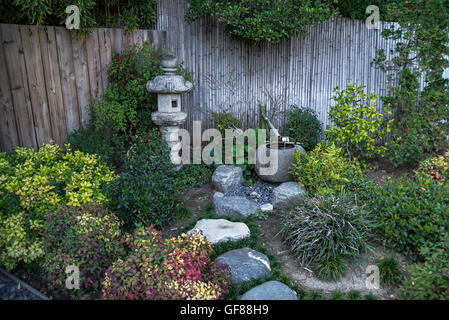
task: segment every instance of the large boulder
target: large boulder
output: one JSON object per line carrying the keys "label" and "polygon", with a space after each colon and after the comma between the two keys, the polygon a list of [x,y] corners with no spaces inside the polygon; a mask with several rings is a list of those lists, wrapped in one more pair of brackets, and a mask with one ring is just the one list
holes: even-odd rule
{"label": "large boulder", "polygon": [[273,191],[273,207],[277,208],[290,202],[300,197],[306,193],[305,189],[299,186],[298,182],[291,181],[293,182],[286,182],[277,187]]}
{"label": "large boulder", "polygon": [[[295,157],[294,153],[296,149],[300,153],[306,152],[299,144],[277,142],[273,143],[269,143],[261,145],[258,150],[258,154],[262,154],[269,157],[272,151],[277,158],[277,170],[274,170],[274,167],[273,163],[265,164],[261,164],[259,157],[256,159],[255,170],[259,177],[263,180],[272,183],[280,183],[289,181],[293,180],[293,176],[288,172],[291,168],[295,161]],[[269,170],[269,172],[263,172],[262,169],[271,167],[273,168],[273,170]]]}
{"label": "large boulder", "polygon": [[227,217],[240,219],[244,219],[256,213],[260,206],[255,202],[243,197],[237,196],[225,196],[223,197],[214,197],[213,201],[213,205],[214,209],[216,215],[222,217]]}
{"label": "large boulder", "polygon": [[258,286],[253,288],[241,296],[240,300],[298,300],[296,293],[286,285],[278,281],[268,281]]}
{"label": "large boulder", "polygon": [[219,256],[215,261],[216,264],[221,265],[228,265],[231,273],[231,283],[236,284],[251,280],[263,279],[271,275],[271,269],[270,262],[267,256],[249,248],[242,248],[240,249],[233,250]]}
{"label": "large boulder", "polygon": [[194,233],[197,229],[201,230],[203,235],[213,244],[217,244],[230,241],[236,241],[244,239],[250,236],[250,231],[247,225],[243,223],[239,222],[233,222],[223,219],[204,219],[198,221],[193,229],[187,233]]}
{"label": "large boulder", "polygon": [[226,193],[241,186],[244,181],[243,174],[243,170],[239,167],[228,165],[220,165],[214,172],[212,176],[212,182],[214,186],[219,192]]}

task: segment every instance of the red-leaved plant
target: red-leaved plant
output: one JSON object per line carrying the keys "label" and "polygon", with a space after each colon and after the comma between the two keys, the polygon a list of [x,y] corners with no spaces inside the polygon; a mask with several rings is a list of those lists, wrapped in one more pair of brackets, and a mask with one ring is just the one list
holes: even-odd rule
{"label": "red-leaved plant", "polygon": [[106,272],[102,287],[103,299],[136,299],[159,300],[197,299],[204,300],[224,298],[228,292],[230,284],[230,273],[229,268],[215,265],[209,258],[212,251],[212,245],[200,232],[190,235],[184,234],[176,238],[162,239],[161,234],[151,226],[148,230],[140,229],[136,231],[132,245],[132,251],[125,260],[120,259],[113,264]]}

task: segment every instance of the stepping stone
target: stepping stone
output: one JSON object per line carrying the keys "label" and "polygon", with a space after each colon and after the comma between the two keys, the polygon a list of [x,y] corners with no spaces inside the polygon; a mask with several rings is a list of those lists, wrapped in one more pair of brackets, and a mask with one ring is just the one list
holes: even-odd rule
{"label": "stepping stone", "polygon": [[188,234],[194,233],[196,229],[201,230],[203,235],[213,244],[217,244],[229,241],[236,241],[244,239],[250,236],[250,231],[247,225],[243,223],[239,222],[233,222],[223,219],[204,219],[198,221],[193,229],[188,232]]}
{"label": "stepping stone", "polygon": [[228,165],[220,165],[214,172],[212,176],[212,182],[214,186],[219,192],[226,193],[235,189],[241,186],[244,181],[243,174],[243,170],[239,167]]}
{"label": "stepping stone", "polygon": [[291,181],[293,182],[286,182],[277,187],[273,191],[273,206],[276,208],[286,204],[296,199],[305,194],[305,189],[299,186],[298,182]]}
{"label": "stepping stone", "polygon": [[240,249],[232,250],[217,257],[215,261],[218,265],[228,265],[231,272],[231,279],[232,285],[251,280],[263,279],[271,275],[271,269],[270,262],[267,256],[249,248],[242,248]]}
{"label": "stepping stone", "polygon": [[226,196],[224,197],[214,197],[213,201],[213,205],[214,209],[216,215],[222,217],[227,217],[239,219],[244,219],[256,213],[260,206],[255,202],[246,198],[238,196]]}
{"label": "stepping stone", "polygon": [[296,293],[286,285],[278,281],[268,281],[258,286],[253,288],[241,296],[240,300],[298,300]]}

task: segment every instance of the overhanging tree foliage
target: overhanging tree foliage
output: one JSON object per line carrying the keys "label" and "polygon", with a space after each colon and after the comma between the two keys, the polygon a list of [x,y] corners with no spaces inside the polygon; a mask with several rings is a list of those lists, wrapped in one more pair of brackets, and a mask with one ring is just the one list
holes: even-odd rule
{"label": "overhanging tree foliage", "polygon": [[[394,113],[393,139],[389,146],[389,153],[394,165],[399,165],[405,163],[416,164],[422,159],[433,153],[442,151],[447,145],[448,124],[446,122],[449,118],[449,80],[443,77],[445,68],[449,68],[449,13],[447,9],[448,1],[444,0],[409,0],[389,7],[389,14],[400,26],[393,26],[383,32],[384,38],[398,41],[393,53],[393,57],[388,60],[384,50],[379,50],[375,62],[380,68],[388,73],[389,79],[397,81],[397,85],[389,87],[389,95],[383,98],[384,102],[392,106]],[[425,87],[421,93],[419,80],[421,76],[425,77]]]}
{"label": "overhanging tree foliage", "polygon": [[191,0],[188,6],[188,10],[185,16],[186,21],[190,23],[208,16],[215,16],[219,22],[225,23],[227,29],[230,34],[244,39],[256,41],[267,41],[273,43],[278,43],[284,38],[290,38],[296,31],[300,34],[305,34],[309,26],[313,26],[327,20],[337,13],[332,4],[337,2],[332,0],[317,1],[301,0],[223,0],[219,1],[209,0]]}

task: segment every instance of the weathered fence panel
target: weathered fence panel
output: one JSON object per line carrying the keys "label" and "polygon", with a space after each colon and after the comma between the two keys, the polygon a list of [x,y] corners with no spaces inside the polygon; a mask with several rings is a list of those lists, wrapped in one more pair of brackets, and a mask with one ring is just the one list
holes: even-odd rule
{"label": "weathered fence panel", "polygon": [[277,126],[282,126],[285,122],[285,111],[293,104],[304,107],[310,107],[315,110],[324,126],[329,125],[328,113],[329,107],[332,103],[333,87],[342,87],[349,83],[365,84],[368,92],[385,95],[387,91],[387,80],[385,74],[371,65],[378,49],[385,49],[387,55],[396,42],[383,39],[381,33],[389,24],[381,24],[379,31],[366,28],[365,21],[342,18],[323,23],[308,31],[307,36],[293,37],[276,45],[249,43],[229,36],[223,25],[210,18],[188,25],[183,18],[187,9],[187,0],[159,0],[157,29],[167,31],[167,47],[175,52],[178,57],[193,74],[196,84],[196,89],[191,95],[184,95],[182,102],[189,116],[186,125],[187,129],[192,130],[192,120],[203,120],[203,127],[212,127],[211,112],[230,112],[241,119],[248,126],[258,125],[259,115],[258,103],[267,104],[267,112]]}
{"label": "weathered fence panel", "polygon": [[0,152],[8,152],[18,146],[32,147],[36,149],[52,140],[59,144],[64,143],[70,132],[86,125],[88,121],[88,105],[100,97],[108,83],[106,75],[107,67],[113,56],[132,44],[142,44],[145,40],[149,41],[153,48],[160,50],[165,47],[165,31],[137,30],[129,34],[120,29],[102,28],[94,29],[87,37],[78,38],[70,31],[63,27],[0,24]]}

